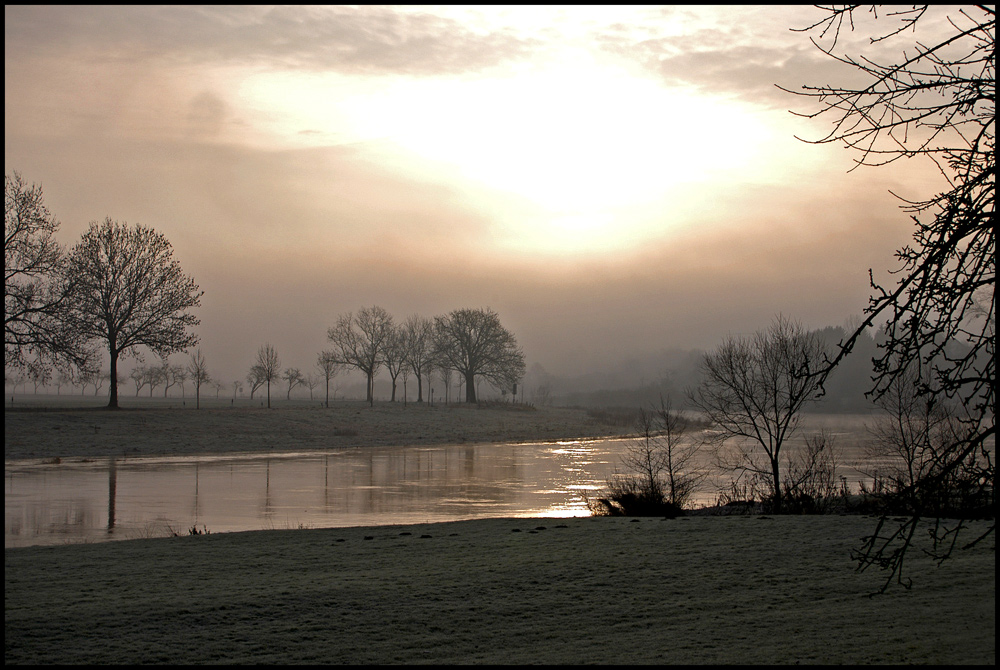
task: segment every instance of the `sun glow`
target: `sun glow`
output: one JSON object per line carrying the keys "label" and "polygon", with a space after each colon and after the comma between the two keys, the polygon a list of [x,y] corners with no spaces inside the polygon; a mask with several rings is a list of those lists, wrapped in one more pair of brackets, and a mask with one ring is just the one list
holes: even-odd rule
{"label": "sun glow", "polygon": [[669,88],[619,63],[597,63],[586,53],[574,53],[555,62],[507,74],[480,78],[354,78],[329,74],[260,74],[245,80],[239,94],[244,101],[265,112],[261,117],[272,133],[290,144],[311,146],[362,142],[378,148],[381,163],[467,188],[479,208],[492,213],[502,234],[494,241],[509,248],[540,253],[583,252],[633,247],[663,231],[663,217],[651,214],[668,203],[708,197],[708,184],[716,188],[733,174],[749,171],[772,136],[767,125],[750,109],[731,103]]}

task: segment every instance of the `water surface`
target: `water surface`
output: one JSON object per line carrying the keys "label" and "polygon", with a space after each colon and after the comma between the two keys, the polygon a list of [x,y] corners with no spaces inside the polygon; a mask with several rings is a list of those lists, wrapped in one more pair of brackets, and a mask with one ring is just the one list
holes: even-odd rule
{"label": "water surface", "polygon": [[587,516],[584,492],[601,487],[620,459],[621,439],[589,442],[372,448],[318,452],[235,456],[156,457],[49,463],[6,463],[5,547],[185,534],[193,528],[215,532],[290,528],[404,524],[490,517]]}
{"label": "water surface", "polygon": [[[589,515],[584,495],[600,490],[620,465],[629,440],[601,439],[550,443],[393,447],[262,454],[69,460],[58,463],[5,462],[5,547],[113,540],[188,534],[192,528],[207,532],[406,524],[494,517],[568,517]],[[853,484],[860,478],[863,432],[859,417],[812,417],[810,425],[788,447],[789,454],[811,431],[827,429],[837,448],[840,474]],[[693,506],[712,505],[727,475],[712,467],[711,453],[704,449],[693,468],[710,474],[689,504]]]}

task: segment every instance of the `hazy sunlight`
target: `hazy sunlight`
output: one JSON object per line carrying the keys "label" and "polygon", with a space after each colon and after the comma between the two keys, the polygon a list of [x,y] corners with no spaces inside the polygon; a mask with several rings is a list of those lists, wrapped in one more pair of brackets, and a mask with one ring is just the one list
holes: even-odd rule
{"label": "hazy sunlight", "polygon": [[243,102],[260,111],[271,137],[286,146],[318,146],[349,143],[377,143],[395,165],[450,184],[459,190],[467,183],[471,197],[514,198],[528,204],[530,214],[503,215],[504,206],[492,209],[507,237],[498,241],[508,248],[539,253],[582,252],[634,247],[663,232],[662,219],[636,216],[636,209],[662,208],[664,196],[703,197],[728,174],[745,171],[761,160],[773,132],[747,105],[680,90],[672,90],[621,65],[595,62],[587,52],[573,52],[558,61],[503,76],[475,79],[451,78],[415,79],[400,76],[362,79],[332,74],[263,73],[246,79],[238,92]]}

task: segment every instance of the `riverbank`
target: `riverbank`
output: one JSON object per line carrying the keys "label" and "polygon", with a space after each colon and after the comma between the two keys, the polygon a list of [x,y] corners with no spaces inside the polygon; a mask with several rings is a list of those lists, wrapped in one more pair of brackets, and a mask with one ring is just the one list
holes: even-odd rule
{"label": "riverbank", "polygon": [[245,532],[79,545],[5,550],[5,663],[308,663],[715,664],[922,664],[995,663],[995,541],[962,552],[940,567],[912,549],[907,571],[915,586],[868,598],[886,577],[875,570],[857,574],[848,553],[872,527],[873,519],[853,516],[793,517],[740,516],[661,519],[583,518],[559,520],[495,519],[410,526]]}
{"label": "riverbank", "polygon": [[5,411],[5,460],[39,459],[102,458],[113,456],[167,456],[301,451],[372,446],[409,446],[583,439],[621,435],[627,429],[598,421],[583,409],[496,404],[482,407],[459,404],[377,403],[373,406],[357,401],[339,401],[326,408],[317,403],[284,404],[275,409],[211,403],[199,410],[175,400],[171,405],[146,403],[112,412],[99,407],[26,406]]}

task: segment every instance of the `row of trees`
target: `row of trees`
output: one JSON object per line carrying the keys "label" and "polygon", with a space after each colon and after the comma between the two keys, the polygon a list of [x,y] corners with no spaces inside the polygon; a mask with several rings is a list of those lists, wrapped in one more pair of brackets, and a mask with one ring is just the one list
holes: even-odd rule
{"label": "row of trees", "polygon": [[[118,407],[119,360],[124,356],[142,357],[141,348],[149,349],[164,361],[161,366],[138,366],[129,375],[139,390],[164,385],[164,393],[174,384],[194,379],[197,393],[209,379],[199,350],[189,366],[168,366],[168,355],[196,346],[198,338],[190,329],[200,322],[189,310],[199,305],[202,294],[194,280],[184,274],[166,238],[150,228],[108,220],[92,223],[79,242],[67,252],[54,240],[59,224],[44,205],[41,186],[26,184],[18,172],[5,176],[5,364],[43,383],[53,367],[87,377],[95,376],[99,344],[109,353],[109,407]],[[385,309],[375,306],[340,316],[328,332],[331,349],[321,352],[317,364],[326,379],[328,404],[330,380],[340,367],[354,367],[367,376],[366,400],[373,402],[373,379],[383,367],[392,379],[392,400],[396,397],[397,379],[416,376],[419,402],[423,400],[424,379],[435,369],[454,371],[465,380],[467,402],[476,402],[476,379],[484,379],[506,393],[525,375],[524,356],[512,333],[501,325],[498,314],[488,309],[460,309],[432,320],[414,315],[398,326]],[[265,384],[270,407],[270,385],[281,377],[287,384],[287,396],[296,386],[313,384],[297,367],[281,371],[278,355],[270,344],[263,346],[247,378],[252,393]]]}
{"label": "row of trees", "polygon": [[[318,353],[316,366],[326,383],[326,402],[328,406],[330,381],[344,368],[354,368],[366,376],[366,401],[374,403],[374,379],[383,368],[391,379],[391,401],[395,401],[400,379],[405,386],[412,375],[417,383],[417,402],[423,402],[425,382],[437,371],[448,384],[453,370],[465,383],[467,402],[477,403],[477,379],[484,379],[505,394],[509,391],[514,393],[525,372],[524,355],[513,334],[501,324],[498,314],[490,309],[458,309],[432,320],[415,314],[398,324],[383,307],[374,306],[341,315],[327,333],[331,348]],[[282,370],[279,356],[272,345],[266,344],[260,348],[247,376],[252,396],[258,389],[265,387],[270,408],[270,385],[282,378],[287,384],[287,394],[297,385],[311,383],[311,377],[294,368]]]}
{"label": "row of trees", "polygon": [[331,363],[355,368],[365,374],[367,381],[366,400],[373,401],[373,379],[383,366],[391,378],[392,390],[391,399],[395,400],[398,379],[402,377],[404,384],[412,373],[417,382],[418,402],[423,400],[424,380],[428,378],[433,370],[453,370],[464,379],[467,403],[477,403],[476,378],[484,379],[503,392],[516,392],[516,386],[525,374],[524,355],[513,334],[501,324],[498,314],[490,309],[461,309],[430,319],[414,314],[398,325],[384,308],[373,306],[339,316],[336,324],[327,331],[331,348],[320,355]]}

